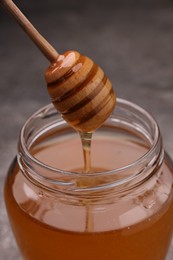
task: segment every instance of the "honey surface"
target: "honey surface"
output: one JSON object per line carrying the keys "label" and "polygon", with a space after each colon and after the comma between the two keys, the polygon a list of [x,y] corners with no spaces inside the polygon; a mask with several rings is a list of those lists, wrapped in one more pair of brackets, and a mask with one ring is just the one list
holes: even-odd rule
{"label": "honey surface", "polygon": [[[7,206],[15,236],[25,259],[31,260],[52,259],[93,260],[97,259],[102,260],[164,260],[172,233],[173,219],[173,206],[171,202],[172,193],[170,193],[172,182],[172,174],[165,163],[161,170],[160,178],[154,177],[151,183],[146,185],[144,192],[137,195],[126,196],[108,204],[101,203],[96,205],[91,205],[87,208],[86,205],[76,205],[69,203],[64,203],[57,198],[55,199],[46,195],[44,191],[32,189],[19,170],[17,166],[9,179],[7,179],[6,186],[5,195]],[[124,140],[119,138],[112,140],[111,137],[107,139],[102,136],[93,141],[92,154],[93,164],[95,168],[113,169],[115,166],[122,167],[140,157],[146,152],[147,148],[135,142]],[[50,142],[46,143],[42,146],[33,149],[33,154],[38,159],[46,163],[59,168],[66,167],[67,170],[83,167],[81,145],[79,138],[74,138],[61,140],[60,142]],[[92,219],[92,231],[86,232],[86,214],[87,210],[91,213]],[[104,151],[100,148],[104,146]]]}

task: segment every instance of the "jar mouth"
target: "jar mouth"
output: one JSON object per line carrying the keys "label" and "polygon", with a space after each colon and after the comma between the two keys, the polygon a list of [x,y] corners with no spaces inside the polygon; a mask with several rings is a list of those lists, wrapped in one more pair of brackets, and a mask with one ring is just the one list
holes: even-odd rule
{"label": "jar mouth", "polygon": [[[118,98],[117,100],[117,104],[114,111],[115,115],[112,114],[108,120],[102,126],[109,124],[110,122],[121,123],[123,122],[123,127],[126,128],[133,127],[141,135],[145,135],[145,138],[150,146],[147,152],[137,159],[127,165],[114,169],[104,171],[88,173],[83,173],[55,168],[40,161],[30,153],[30,148],[35,141],[49,129],[56,124],[62,125],[67,124],[61,117],[55,109],[52,104],[47,105],[39,110],[28,119],[21,129],[18,150],[18,161],[21,169],[27,178],[32,179],[42,185],[53,190],[57,190],[57,187],[64,187],[63,189],[67,187],[71,190],[80,191],[85,191],[90,190],[96,191],[102,189],[117,187],[134,181],[138,181],[142,176],[148,178],[149,173],[153,172],[153,168],[157,163],[160,165],[163,158],[163,152],[161,149],[162,145],[160,133],[158,125],[152,116],[145,110],[139,106],[129,101]],[[107,176],[110,181],[97,185],[91,186],[87,184],[81,187],[78,185],[80,180],[94,178],[98,179],[103,176]],[[44,124],[36,130],[34,124],[36,120],[45,120]],[[121,178],[120,175],[125,172],[132,173]],[[48,119],[53,117],[51,121]],[[147,171],[149,167],[151,171]],[[143,177],[141,181],[145,181]],[[46,174],[44,173],[46,168]]]}

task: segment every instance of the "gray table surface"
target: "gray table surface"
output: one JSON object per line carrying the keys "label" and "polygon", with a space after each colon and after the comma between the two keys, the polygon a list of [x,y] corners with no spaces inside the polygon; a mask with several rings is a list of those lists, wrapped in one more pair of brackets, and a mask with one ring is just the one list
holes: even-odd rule
{"label": "gray table surface", "polygon": [[[87,1],[71,1],[65,0],[63,4],[57,1],[50,0],[48,6],[46,1],[36,1],[19,2],[21,7],[36,26],[60,53],[70,49],[75,49],[95,60],[105,71],[112,82],[118,97],[125,98],[138,104],[149,111],[158,121],[163,137],[165,148],[173,159],[173,2],[168,0],[162,1],[142,1],[137,6],[136,1]],[[3,191],[4,179],[9,165],[15,155],[19,131],[26,119],[36,110],[50,102],[45,85],[43,73],[49,64],[13,20],[0,8],[0,122],[0,227],[0,260],[17,260],[21,259],[9,226],[3,199]],[[172,243],[167,260],[173,259],[173,243]]]}

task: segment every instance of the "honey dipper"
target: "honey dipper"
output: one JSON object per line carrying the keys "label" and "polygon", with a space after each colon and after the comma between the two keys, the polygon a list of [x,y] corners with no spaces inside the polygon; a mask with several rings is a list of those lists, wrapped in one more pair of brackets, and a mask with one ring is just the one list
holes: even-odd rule
{"label": "honey dipper", "polygon": [[75,51],[68,51],[61,55],[45,40],[11,0],[1,0],[1,2],[5,7],[10,12],[27,34],[51,63],[45,73],[45,77],[47,84],[49,94],[56,109],[61,113],[63,118],[74,128],[80,132],[91,132],[102,125],[103,122],[109,117],[113,110],[115,105],[116,99],[111,83],[104,73],[102,69],[89,58]]}

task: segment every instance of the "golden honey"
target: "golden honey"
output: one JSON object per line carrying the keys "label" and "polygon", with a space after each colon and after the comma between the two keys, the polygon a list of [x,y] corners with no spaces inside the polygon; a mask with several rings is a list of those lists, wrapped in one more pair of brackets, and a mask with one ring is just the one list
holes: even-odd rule
{"label": "golden honey", "polygon": [[[93,136],[91,151],[91,158],[92,172],[83,174],[83,157],[80,137],[67,124],[55,115],[53,107],[49,106],[36,114],[26,123],[21,133],[22,138],[19,142],[18,162],[14,160],[7,177],[5,187],[5,198],[8,214],[15,237],[24,259],[33,260],[59,259],[63,260],[72,259],[79,260],[83,259],[118,260],[164,260],[166,256],[172,236],[173,224],[173,193],[172,189],[173,175],[172,161],[164,154],[157,125],[153,122],[149,115],[134,105],[125,101],[120,100],[118,109],[115,113]],[[127,120],[133,116],[133,122]],[[141,116],[145,122],[144,126]]]}

